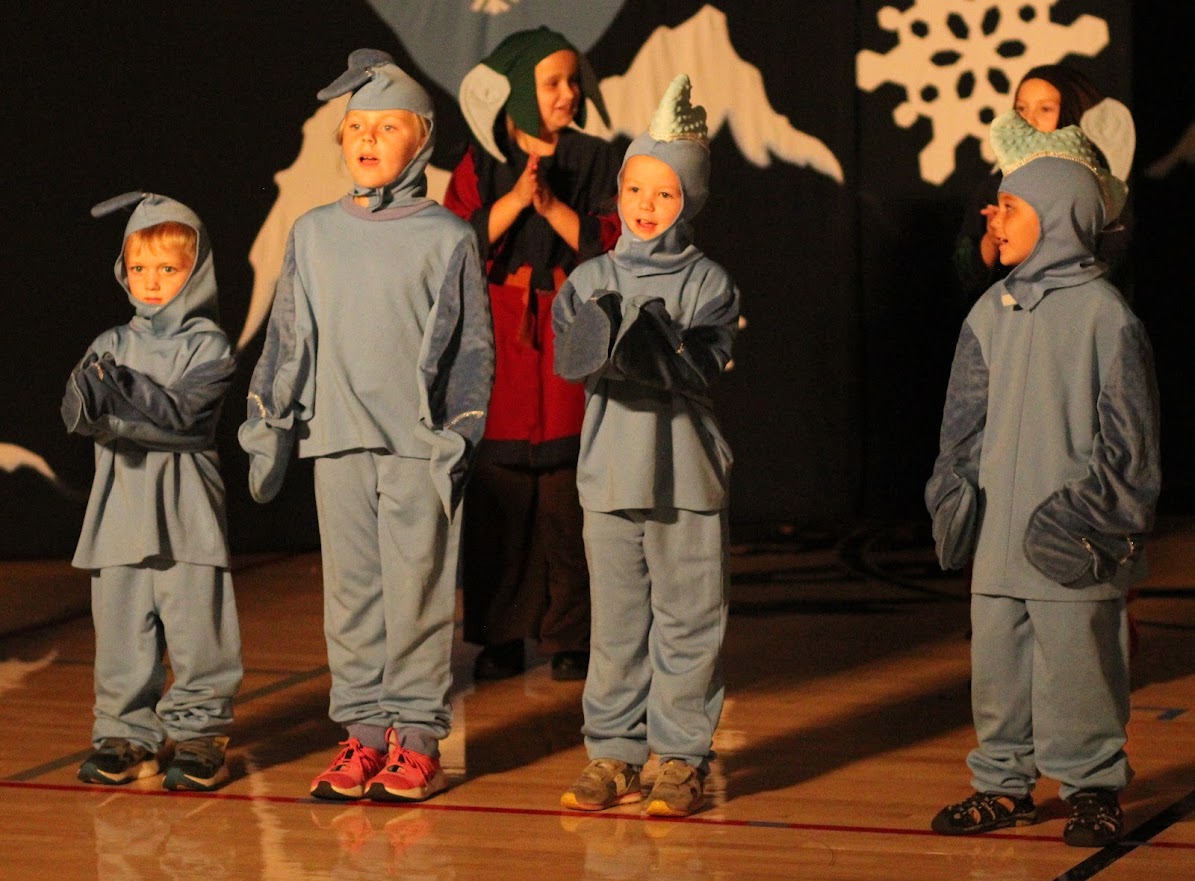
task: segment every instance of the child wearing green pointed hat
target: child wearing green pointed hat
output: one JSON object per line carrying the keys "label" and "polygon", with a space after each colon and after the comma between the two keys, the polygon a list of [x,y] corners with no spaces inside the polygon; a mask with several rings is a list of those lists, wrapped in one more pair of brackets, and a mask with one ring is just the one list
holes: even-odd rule
{"label": "child wearing green pointed hat", "polygon": [[959,569],[972,559],[972,705],[978,744],[968,757],[974,795],[940,810],[930,825],[941,834],[971,834],[1036,822],[1032,791],[1039,773],[1055,778],[1071,810],[1062,838],[1072,846],[1103,847],[1121,835],[1123,820],[1118,795],[1133,776],[1125,751],[1129,698],[1127,590],[1145,574],[1144,535],[1151,529],[1160,485],[1157,394],[1149,338],[1095,257],[1100,230],[1117,219],[1128,191],[1098,160],[1091,144],[1077,125],[1042,133],[1011,110],[992,124],[992,140],[1003,174],[993,226],[1001,261],[1012,270],[984,294],[969,312],[957,344],[942,422],[940,452],[925,492],[941,566]]}
{"label": "child wearing green pointed hat", "polygon": [[610,143],[574,128],[585,123],[588,100],[606,118],[597,81],[583,55],[561,34],[544,27],[512,34],[464,78],[459,103],[475,139],[453,174],[443,204],[474,226],[487,275],[497,352],[496,375],[485,436],[467,493],[462,556],[465,639],[484,646],[473,667],[476,679],[501,679],[524,670],[524,639],[533,640],[540,654],[552,656],[551,671],[555,679],[584,679],[589,650],[589,588],[576,487],[576,463],[584,403],[583,388],[553,374],[552,303],[563,280],[578,263],[611,247],[620,229],[611,209],[620,154]]}
{"label": "child wearing green pointed hat", "polygon": [[561,799],[567,809],[594,810],[641,800],[640,771],[652,752],[661,762],[644,810],[652,816],[685,816],[701,807],[724,690],[719,658],[727,617],[729,450],[713,412],[710,389],[729,361],[739,313],[739,291],[726,272],[694,246],[691,222],[707,199],[710,160],[704,109],[691,106],[689,77],[681,74],[668,88],[648,130],[629,145],[619,177],[620,240],[612,251],[578,266],[561,290],[552,314],[557,331],[556,369],[565,379],[585,381],[586,405],[577,477],[592,584],[592,641],[590,670],[583,696],[585,746],[591,761]]}

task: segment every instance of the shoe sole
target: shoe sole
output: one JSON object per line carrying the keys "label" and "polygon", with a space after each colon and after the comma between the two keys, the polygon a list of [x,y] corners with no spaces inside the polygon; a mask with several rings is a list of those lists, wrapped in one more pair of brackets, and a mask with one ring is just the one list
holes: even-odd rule
{"label": "shoe sole", "polygon": [[1123,833],[1119,832],[1109,837],[1079,839],[1075,836],[1067,837],[1064,833],[1063,842],[1067,845],[1072,847],[1087,848],[1103,848],[1115,843],[1119,840]]}
{"label": "shoe sole", "polygon": [[416,802],[425,800],[447,788],[447,780],[442,770],[436,773],[425,786],[406,789],[393,789],[380,782],[372,782],[366,791],[366,797],[372,801],[389,802]]}
{"label": "shoe sole", "polygon": [[676,808],[665,801],[660,799],[654,799],[649,801],[645,809],[645,813],[650,816],[659,817],[684,817],[693,814],[700,806],[700,802],[687,809]]}
{"label": "shoe sole", "polygon": [[318,799],[332,801],[349,801],[358,800],[364,797],[364,787],[360,786],[349,789],[339,789],[327,781],[321,781],[310,789],[310,795]]}
{"label": "shoe sole", "polygon": [[642,801],[642,793],[628,792],[607,803],[592,803],[582,802],[577,799],[575,793],[568,791],[561,796],[561,805],[566,808],[579,811],[593,812],[620,805],[635,803]]}
{"label": "shoe sole", "polygon": [[1037,822],[1036,813],[1031,816],[1024,816],[1004,818],[1000,820],[965,828],[940,828],[931,825],[932,831],[945,835],[963,835],[980,834],[1006,828],[1030,826]]}
{"label": "shoe sole", "polygon": [[159,775],[160,771],[159,765],[156,759],[152,759],[140,763],[122,772],[114,774],[103,771],[90,762],[84,763],[77,772],[77,778],[82,782],[101,785],[122,785],[133,781]]}
{"label": "shoe sole", "polygon": [[163,784],[163,788],[173,791],[212,791],[226,784],[231,776],[228,767],[224,764],[215,774],[208,778],[201,778],[190,775],[178,768],[168,768]]}

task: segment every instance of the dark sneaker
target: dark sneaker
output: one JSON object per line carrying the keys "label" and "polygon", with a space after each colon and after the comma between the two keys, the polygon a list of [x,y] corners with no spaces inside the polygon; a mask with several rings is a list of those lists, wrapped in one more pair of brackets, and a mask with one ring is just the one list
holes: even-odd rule
{"label": "dark sneaker", "polygon": [[386,754],[373,748],[363,746],[357,738],[351,737],[340,744],[342,748],[326,771],[315,777],[310,786],[310,794],[316,798],[341,801],[360,799],[364,796],[366,782],[376,775],[385,764]]}
{"label": "dark sneaker", "polygon": [[523,640],[519,640],[501,644],[485,646],[474,662],[474,681],[494,681],[509,678],[523,673],[525,669],[525,656]]}
{"label": "dark sneaker", "polygon": [[656,816],[682,817],[692,814],[700,805],[703,799],[704,775],[696,768],[679,759],[668,759],[660,764],[660,768],[649,795],[646,810],[647,815]]}
{"label": "dark sneaker", "polygon": [[156,753],[141,745],[123,738],[105,738],[80,766],[76,776],[81,782],[105,785],[121,785],[135,780],[157,775],[160,771]]}
{"label": "dark sneaker", "polygon": [[616,759],[602,758],[591,761],[570,788],[562,796],[561,805],[572,810],[596,811],[617,805],[638,802],[642,797],[639,766],[631,765]]}
{"label": "dark sneaker", "polygon": [[564,651],[553,654],[551,662],[551,679],[558,681],[571,681],[584,680],[587,676],[589,660],[589,652],[583,651]]}
{"label": "dark sneaker", "polygon": [[391,727],[386,733],[388,749],[385,766],[366,784],[366,794],[370,800],[407,802],[422,801],[447,788],[447,781],[439,759],[416,752],[400,745],[398,733]]}
{"label": "dark sneaker", "polygon": [[176,743],[174,755],[167,769],[163,783],[165,789],[175,791],[210,791],[218,788],[228,781],[230,773],[225,761],[226,748],[229,738],[223,735],[212,735],[187,739]]}
{"label": "dark sneaker", "polygon": [[1036,808],[1030,793],[1020,797],[997,793],[976,793],[963,801],[943,808],[932,820],[931,827],[935,832],[948,835],[976,834],[1014,826],[1032,825],[1036,820]]}
{"label": "dark sneaker", "polygon": [[1072,812],[1063,832],[1063,839],[1066,844],[1077,847],[1103,847],[1117,840],[1123,832],[1123,814],[1116,791],[1103,789],[1085,789],[1077,792],[1068,799]]}

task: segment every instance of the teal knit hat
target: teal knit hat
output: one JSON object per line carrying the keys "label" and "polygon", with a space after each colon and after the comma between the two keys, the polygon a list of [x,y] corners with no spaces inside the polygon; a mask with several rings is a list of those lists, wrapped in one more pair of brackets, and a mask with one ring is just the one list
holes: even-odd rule
{"label": "teal knit hat", "polygon": [[541,124],[535,81],[535,68],[541,60],[559,51],[568,50],[577,54],[581,89],[581,100],[575,119],[578,126],[584,126],[587,112],[586,99],[593,101],[603,121],[609,126],[609,119],[593,69],[583,55],[563,35],[546,27],[511,34],[463,78],[459,93],[461,109],[475,137],[486,150],[501,161],[506,160],[494,140],[493,128],[499,113],[505,110],[518,129],[534,136],[538,134]]}
{"label": "teal knit hat", "polygon": [[1105,210],[1105,223],[1111,223],[1118,218],[1126,202],[1128,186],[1105,166],[1087,134],[1078,125],[1071,125],[1049,132],[1040,131],[1025,120],[1014,110],[1009,110],[993,121],[990,133],[991,143],[1000,169],[1005,178],[1035,159],[1046,157],[1066,159],[1086,167],[1095,177],[1099,185]]}

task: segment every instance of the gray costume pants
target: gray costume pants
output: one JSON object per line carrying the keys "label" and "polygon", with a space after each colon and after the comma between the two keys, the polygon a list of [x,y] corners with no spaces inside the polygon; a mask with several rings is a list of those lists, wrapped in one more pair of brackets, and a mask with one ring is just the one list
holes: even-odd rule
{"label": "gray costume pants", "polygon": [[591,659],[583,696],[585,744],[590,758],[613,758],[641,766],[653,751],[662,758],[678,758],[704,769],[712,755],[712,738],[721,713],[724,691],[719,657],[727,620],[728,522],[725,511],[697,512],[674,509],[585,512],[584,535],[591,582],[592,624]]}
{"label": "gray costume pants", "polygon": [[[241,642],[231,576],[227,569],[165,560],[152,560],[136,566],[108,566],[93,572],[91,596],[96,639],[94,744],[105,738],[126,738],[156,751],[167,738],[177,741],[221,733],[232,720],[232,699],[242,680]],[[163,659],[168,650],[173,682],[163,695],[167,674]]]}
{"label": "gray costume pants", "polygon": [[428,460],[368,451],[356,451],[316,459],[314,472],[323,561],[325,634],[332,679],[330,717],[334,722],[396,728],[404,746],[435,751],[426,738],[445,738],[451,725],[450,684],[460,519],[450,525],[430,477]]}
{"label": "gray costume pants", "polygon": [[1040,772],[1059,782],[1063,800],[1082,788],[1123,789],[1133,776],[1124,749],[1129,711],[1128,628],[1124,599],[1089,601],[1039,601],[976,594],[972,596],[972,699],[974,720],[979,746],[967,756],[975,790],[1021,796],[1031,791]]}

